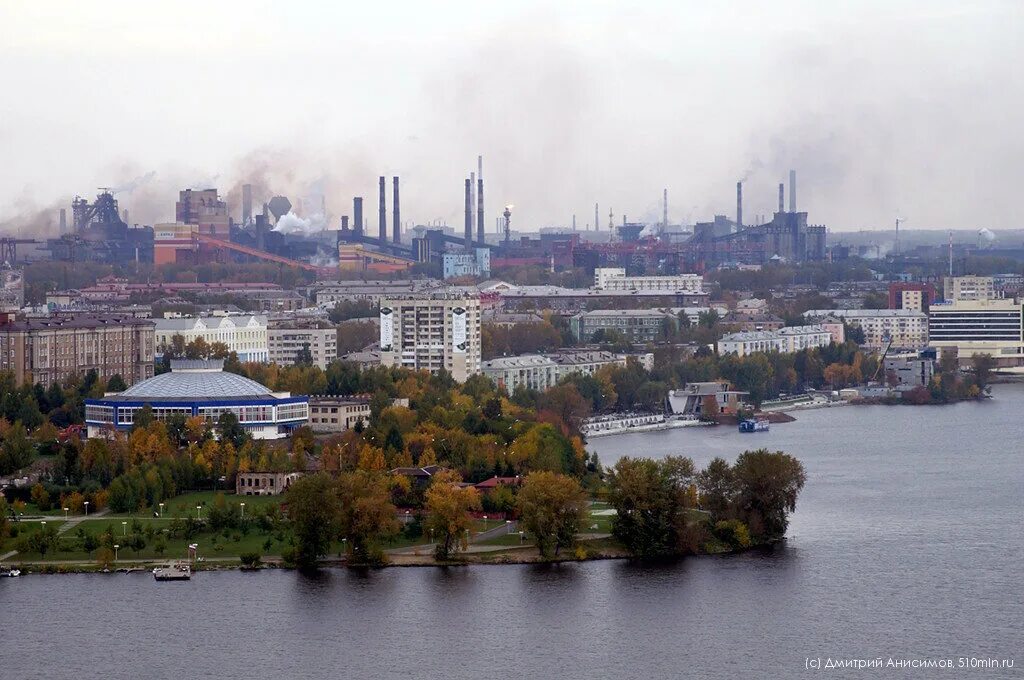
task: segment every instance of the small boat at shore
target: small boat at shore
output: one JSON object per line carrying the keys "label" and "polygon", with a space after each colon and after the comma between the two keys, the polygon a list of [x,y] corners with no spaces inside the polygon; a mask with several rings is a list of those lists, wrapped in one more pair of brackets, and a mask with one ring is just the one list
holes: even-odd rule
{"label": "small boat at shore", "polygon": [[191,577],[191,569],[189,565],[181,562],[171,564],[161,567],[155,567],[152,572],[156,581],[174,581],[189,580]]}
{"label": "small boat at shore", "polygon": [[747,419],[739,421],[739,432],[744,433],[766,432],[769,431],[770,421],[764,417],[759,419]]}

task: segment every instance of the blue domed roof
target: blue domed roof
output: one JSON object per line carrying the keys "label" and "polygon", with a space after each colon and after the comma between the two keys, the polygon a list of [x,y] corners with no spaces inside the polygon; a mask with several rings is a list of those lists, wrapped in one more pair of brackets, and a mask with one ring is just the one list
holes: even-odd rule
{"label": "blue domed roof", "polygon": [[171,360],[171,372],[158,375],[138,383],[116,396],[135,400],[156,399],[218,399],[240,397],[263,397],[271,395],[272,391],[258,382],[236,374],[223,371],[223,360],[205,361]]}

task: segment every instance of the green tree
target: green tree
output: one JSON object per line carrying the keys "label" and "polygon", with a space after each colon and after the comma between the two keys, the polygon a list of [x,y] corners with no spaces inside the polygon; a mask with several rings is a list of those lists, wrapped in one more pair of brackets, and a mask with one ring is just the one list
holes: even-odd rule
{"label": "green tree", "polygon": [[720,457],[716,457],[697,475],[697,483],[699,494],[699,505],[701,509],[707,511],[713,520],[719,520],[728,518],[733,510],[736,494],[736,482],[735,475],[729,463]]}
{"label": "green tree", "polygon": [[30,464],[33,457],[33,447],[27,435],[25,428],[20,422],[16,422],[7,432],[0,449],[0,474],[5,475],[18,470]]}
{"label": "green tree", "polygon": [[315,567],[319,559],[328,553],[333,540],[338,536],[339,528],[340,506],[336,487],[328,475],[321,473],[300,478],[293,483],[286,494],[288,513],[296,539],[295,561],[300,567],[307,568]]}
{"label": "green tree", "polygon": [[795,458],[780,451],[772,453],[765,449],[744,452],[733,466],[737,487],[737,509],[755,538],[775,539],[784,535],[788,526],[788,516],[795,508],[798,495],[806,481],[806,474],[802,464]]}
{"label": "green tree", "polygon": [[973,355],[971,359],[971,370],[973,374],[975,384],[979,390],[984,391],[989,385],[992,374],[996,367],[996,360],[989,354],[984,353]]}
{"label": "green tree", "polygon": [[586,513],[587,500],[586,495],[576,479],[555,472],[539,471],[528,474],[518,494],[516,504],[523,526],[534,538],[540,554],[545,557],[557,556],[561,549],[573,546]]}
{"label": "green tree", "polygon": [[226,411],[220,415],[217,421],[216,430],[218,437],[221,442],[229,442],[237,449],[241,449],[247,440],[248,435],[244,428],[240,423],[236,415],[230,411]]}
{"label": "green tree", "polygon": [[114,374],[108,381],[106,388],[106,392],[122,392],[128,388],[124,380],[120,374]]}
{"label": "green tree", "polygon": [[310,349],[310,343],[303,343],[302,347],[297,351],[294,363],[300,366],[312,366],[314,362],[314,358]]}
{"label": "green tree", "polygon": [[659,461],[626,457],[619,460],[609,474],[609,499],[617,512],[612,524],[613,535],[634,555],[651,556],[675,554],[681,550],[687,521],[686,511],[695,505],[695,489],[696,475],[692,459],[670,456]]}

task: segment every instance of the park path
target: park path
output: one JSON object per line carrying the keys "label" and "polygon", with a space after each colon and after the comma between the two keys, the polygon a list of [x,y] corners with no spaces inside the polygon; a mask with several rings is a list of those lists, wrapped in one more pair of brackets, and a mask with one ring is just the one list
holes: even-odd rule
{"label": "park path", "polygon": [[[106,515],[110,512],[108,507],[89,516],[81,515],[77,515],[69,518],[63,522],[58,530],[58,534],[62,534],[77,526],[82,521],[100,518]],[[0,556],[0,562],[7,560],[18,554],[18,550],[12,550]],[[20,521],[32,521],[41,522],[56,519],[52,517],[41,517],[18,520]]]}

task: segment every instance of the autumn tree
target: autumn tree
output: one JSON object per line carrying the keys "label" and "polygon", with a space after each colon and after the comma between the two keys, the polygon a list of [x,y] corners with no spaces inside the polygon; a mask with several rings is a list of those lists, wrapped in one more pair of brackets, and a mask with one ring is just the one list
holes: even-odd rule
{"label": "autumn tree", "polygon": [[803,465],[794,457],[780,451],[772,453],[765,449],[744,452],[733,466],[737,494],[736,503],[738,512],[744,517],[752,536],[770,539],[778,538],[784,535],[788,526],[788,514],[795,510],[797,498],[806,481],[806,474]]}
{"label": "autumn tree", "polygon": [[328,475],[321,473],[300,478],[292,484],[286,494],[288,513],[296,538],[295,562],[302,568],[311,568],[316,566],[318,559],[329,552],[332,542],[338,535],[340,508],[338,497],[334,484]]}
{"label": "autumn tree", "polygon": [[460,487],[461,477],[453,471],[443,471],[433,476],[430,488],[427,490],[425,506],[428,516],[427,527],[434,532],[434,537],[436,541],[435,556],[438,560],[448,560],[456,550],[468,548],[468,533],[472,523],[471,512],[480,510],[481,504],[478,492],[472,487]]}
{"label": "autumn tree", "polygon": [[638,459],[623,456],[609,473],[609,499],[617,513],[612,523],[612,533],[633,554],[642,556],[673,555],[681,550],[687,522],[686,511],[696,505],[696,473],[692,460],[681,457],[669,456],[661,460]]}
{"label": "autumn tree", "polygon": [[381,473],[360,470],[341,474],[336,482],[340,504],[339,526],[341,536],[345,537],[351,560],[359,562],[379,562],[384,558],[379,544],[399,531],[399,523],[396,518],[396,509],[391,501],[387,478]]}
{"label": "autumn tree", "polygon": [[517,496],[516,504],[523,526],[534,538],[540,554],[545,557],[556,556],[561,549],[575,544],[576,536],[585,517],[587,502],[586,494],[576,479],[555,472],[539,471],[528,474]]}

